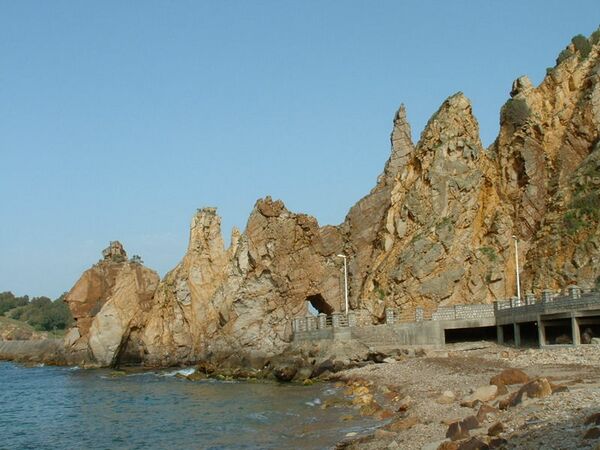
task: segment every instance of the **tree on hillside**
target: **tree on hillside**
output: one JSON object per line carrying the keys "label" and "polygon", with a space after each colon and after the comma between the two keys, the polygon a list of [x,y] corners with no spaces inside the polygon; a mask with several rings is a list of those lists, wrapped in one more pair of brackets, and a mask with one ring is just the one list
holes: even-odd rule
{"label": "tree on hillside", "polygon": [[6,292],[0,292],[0,315],[4,315],[8,311],[17,307],[24,306],[29,303],[29,296],[16,297],[12,292],[8,291]]}
{"label": "tree on hillside", "polygon": [[13,319],[25,322],[32,326],[37,330],[42,331],[62,330],[70,326],[73,321],[68,305],[64,301],[64,294],[54,301],[45,296],[35,297],[30,300],[27,296],[16,299],[12,293],[2,293],[0,297],[0,305],[4,305],[4,309],[2,312]]}

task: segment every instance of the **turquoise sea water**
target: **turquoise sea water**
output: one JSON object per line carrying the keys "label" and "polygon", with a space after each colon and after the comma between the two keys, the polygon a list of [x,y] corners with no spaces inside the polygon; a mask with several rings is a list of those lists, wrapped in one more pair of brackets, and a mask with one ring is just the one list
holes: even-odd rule
{"label": "turquoise sea water", "polygon": [[[143,372],[114,377],[109,370],[84,370],[60,367],[27,367],[0,361],[0,449],[301,449],[329,448],[348,433],[365,431],[371,424],[359,417],[354,410],[341,407],[323,409],[319,406],[330,397],[341,395],[336,388],[328,384],[305,386],[271,383],[203,381],[193,382],[176,377],[174,371]],[[348,421],[339,420],[344,415],[353,415],[356,419]]]}

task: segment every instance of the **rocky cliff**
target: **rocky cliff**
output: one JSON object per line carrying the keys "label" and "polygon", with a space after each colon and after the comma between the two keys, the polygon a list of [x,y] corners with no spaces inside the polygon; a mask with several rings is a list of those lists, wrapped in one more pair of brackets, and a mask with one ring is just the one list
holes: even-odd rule
{"label": "rocky cliff", "polygon": [[114,244],[104,252],[104,259],[85,273],[66,298],[78,325],[67,338],[67,346],[104,365],[126,362],[165,365],[213,358],[223,364],[260,366],[271,356],[283,351],[291,338],[290,319],[307,313],[308,306],[325,313],[343,309],[342,253],[349,258],[350,308],[362,312],[361,318],[372,323],[382,320],[386,306],[409,312],[419,305],[430,312],[440,305],[489,302],[515,295],[515,237],[519,242],[523,290],[559,289],[574,281],[584,288],[592,287],[600,275],[600,145],[600,45],[596,36],[584,41],[573,41],[537,88],[525,76],[517,79],[501,112],[499,137],[487,150],[483,146],[469,100],[461,93],[450,96],[430,119],[417,143],[413,144],[404,106],[394,116],[390,157],[371,192],[352,207],[342,225],[320,227],[313,217],[288,211],[282,202],[268,198],[257,201],[243,233],[234,229],[230,248],[225,248],[215,208],[200,209],[192,219],[188,250],[180,263],[159,282],[157,275],[137,262],[128,262],[121,246]]}
{"label": "rocky cliff", "polygon": [[137,337],[147,318],[147,313],[154,300],[154,295],[160,279],[157,273],[145,267],[141,263],[127,260],[127,256],[121,244],[115,241],[103,252],[103,259],[83,274],[67,295],[65,300],[68,304],[75,320],[75,325],[65,337],[65,346],[73,362],[87,362],[92,361],[104,366],[115,365],[119,359],[141,362],[144,355],[144,344]]}

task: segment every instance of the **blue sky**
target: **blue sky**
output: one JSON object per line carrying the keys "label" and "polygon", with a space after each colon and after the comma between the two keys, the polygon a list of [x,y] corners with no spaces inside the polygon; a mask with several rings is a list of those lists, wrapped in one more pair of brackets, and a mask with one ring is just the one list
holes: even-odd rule
{"label": "blue sky", "polygon": [[351,205],[370,190],[388,157],[391,120],[400,103],[405,103],[416,141],[429,117],[449,95],[461,90],[472,100],[485,146],[497,135],[499,110],[508,97],[513,78],[527,73],[536,85],[574,34],[594,32],[600,21],[599,1],[410,1],[128,1],[0,1],[0,289],[22,294],[56,296],[70,288],[84,270],[97,260],[109,240],[122,240],[129,254],[140,254],[148,265],[163,275],[179,261],[187,245],[189,220],[197,207],[218,206],[226,241],[234,224],[242,229],[256,200],[267,195],[282,199],[290,210],[315,215],[321,224],[340,224]]}

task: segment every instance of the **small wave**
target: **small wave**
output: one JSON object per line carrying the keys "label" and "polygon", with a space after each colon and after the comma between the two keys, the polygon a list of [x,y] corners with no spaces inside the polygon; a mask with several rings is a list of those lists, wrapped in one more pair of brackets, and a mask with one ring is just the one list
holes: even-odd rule
{"label": "small wave", "polygon": [[184,376],[189,376],[195,373],[196,369],[194,368],[187,368],[183,369],[180,369],[175,371],[163,373],[162,376],[168,377],[172,377],[177,375]]}
{"label": "small wave", "polygon": [[312,407],[316,406],[321,405],[322,401],[318,398],[316,398],[311,401],[305,402],[305,404]]}
{"label": "small wave", "polygon": [[249,418],[259,422],[262,423],[266,423],[270,420],[269,419],[265,414],[261,413],[252,413],[248,415]]}

